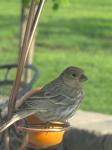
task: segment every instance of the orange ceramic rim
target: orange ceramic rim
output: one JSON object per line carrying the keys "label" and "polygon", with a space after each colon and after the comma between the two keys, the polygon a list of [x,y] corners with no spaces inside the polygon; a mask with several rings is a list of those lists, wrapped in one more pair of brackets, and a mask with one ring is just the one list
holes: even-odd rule
{"label": "orange ceramic rim", "polygon": [[70,128],[70,126],[61,128],[53,127],[55,128],[45,128],[47,129],[41,128],[29,128],[18,126],[17,129],[22,130],[29,132],[33,132],[31,133],[36,132],[64,132]]}
{"label": "orange ceramic rim", "polygon": [[28,127],[18,126],[17,129],[26,131],[27,132],[63,132],[69,129],[70,127],[71,126],[67,123],[59,122],[53,122],[50,124],[46,125],[46,123],[34,124],[30,124],[32,123],[28,124],[32,127]]}
{"label": "orange ceramic rim", "polygon": [[50,147],[61,143],[62,142],[64,133],[70,128],[70,125],[65,123],[65,124],[62,122],[51,122],[53,123],[46,125],[48,124],[41,121],[35,116],[34,115],[27,118],[27,122],[29,126],[30,127],[18,126],[17,125],[17,129],[19,129],[19,130],[24,132],[25,131],[27,133],[28,137],[28,141],[27,146],[30,147],[37,148],[41,149]]}

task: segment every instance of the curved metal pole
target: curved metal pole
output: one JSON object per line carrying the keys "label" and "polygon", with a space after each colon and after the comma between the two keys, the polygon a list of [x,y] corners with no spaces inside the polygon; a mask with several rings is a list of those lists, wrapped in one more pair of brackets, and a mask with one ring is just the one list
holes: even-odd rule
{"label": "curved metal pole", "polygon": [[[19,60],[17,71],[16,79],[12,89],[11,94],[9,100],[8,111],[8,115],[7,119],[10,119],[12,117],[13,111],[15,107],[16,100],[16,96],[18,92],[20,86],[21,78],[23,71],[27,58],[28,54],[30,50],[30,47],[32,43],[35,32],[38,25],[39,20],[41,12],[45,2],[45,0],[40,0],[39,5],[37,11],[36,15],[35,13],[35,18],[34,18],[34,14],[36,5],[36,0],[32,0],[29,14],[28,21],[25,34],[22,48],[21,53]],[[8,130],[4,132],[5,136],[5,143],[6,144],[5,146],[7,150],[10,150],[10,140],[7,140],[6,138],[9,138],[9,134]],[[33,18],[35,19],[33,20],[32,20]]]}
{"label": "curved metal pole", "polygon": [[[21,78],[23,71],[30,49],[36,29],[38,25],[40,17],[44,4],[46,0],[40,0],[35,17],[34,16],[35,8],[36,0],[32,0],[32,2],[29,15],[27,27],[24,40],[23,43],[22,49],[20,57],[17,71],[16,80],[13,87],[10,98],[9,99],[8,115],[8,119],[10,119],[12,115],[14,109],[16,96],[19,89],[19,85],[20,85]],[[34,17],[34,20],[32,24],[32,21],[32,17]]]}
{"label": "curved metal pole", "polygon": [[33,40],[34,34],[35,36],[36,29],[38,25],[40,17],[42,11],[46,0],[40,0],[40,2],[39,2],[37,10],[35,15],[34,20],[32,27],[31,34],[29,41],[29,42],[27,49],[27,53],[29,51]]}
{"label": "curved metal pole", "polygon": [[36,3],[36,0],[32,0],[32,1],[29,14],[28,21],[25,34],[22,48],[20,54],[21,54],[19,59],[19,63],[18,65],[16,79],[12,89],[11,94],[9,100],[8,115],[8,119],[10,119],[12,115],[15,105],[16,99],[15,101],[16,97],[16,96],[18,92],[20,86],[21,78],[24,67],[25,61],[26,61],[25,57],[27,57],[27,52],[26,54],[27,50],[27,44],[29,39],[32,23],[32,17],[34,16],[34,12]]}
{"label": "curved metal pole", "polygon": [[[34,15],[34,11],[33,11],[35,7],[36,1],[37,0],[32,0],[31,6],[30,9],[29,16],[28,20],[25,34],[23,44],[21,51],[21,55],[20,55],[18,67],[17,72],[16,79],[12,89],[11,94],[9,98],[8,110],[8,114],[7,119],[10,119],[12,116],[16,101],[16,96],[19,89],[20,81],[21,81],[22,71],[22,67],[24,67],[23,65],[24,57],[28,40],[30,35],[30,32],[32,24],[32,18]],[[6,130],[4,133],[4,137],[5,149],[7,150],[11,150],[10,140],[9,131],[10,130]]]}

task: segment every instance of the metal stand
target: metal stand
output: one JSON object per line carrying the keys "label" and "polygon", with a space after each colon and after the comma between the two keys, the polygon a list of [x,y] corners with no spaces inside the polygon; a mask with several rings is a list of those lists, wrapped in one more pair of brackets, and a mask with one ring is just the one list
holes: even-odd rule
{"label": "metal stand", "polygon": [[[8,113],[8,118],[7,116],[8,121],[12,116],[14,111],[16,101],[16,97],[20,87],[20,84],[23,71],[30,49],[30,45],[31,46],[34,35],[36,31],[36,29],[38,25],[40,17],[43,7],[45,3],[45,0],[40,0],[38,7],[36,11],[36,12],[35,14],[36,4],[36,0],[32,0],[31,2],[31,6],[30,8],[28,20],[25,34],[22,47],[19,60],[18,65],[17,71],[16,78],[15,82],[13,86],[9,100]],[[10,143],[10,137],[8,129],[6,132],[5,130],[5,144],[6,148],[4,149],[8,150],[11,150]]]}

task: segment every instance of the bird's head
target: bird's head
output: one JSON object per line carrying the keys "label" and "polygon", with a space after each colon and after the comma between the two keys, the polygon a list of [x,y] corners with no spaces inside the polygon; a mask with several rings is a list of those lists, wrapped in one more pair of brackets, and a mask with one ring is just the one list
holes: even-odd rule
{"label": "bird's head", "polygon": [[83,70],[77,67],[69,66],[71,67],[66,68],[61,75],[61,76],[64,81],[64,83],[68,85],[73,87],[76,86],[78,85],[76,84],[81,84],[82,82],[87,80],[88,79],[86,75],[85,75]]}

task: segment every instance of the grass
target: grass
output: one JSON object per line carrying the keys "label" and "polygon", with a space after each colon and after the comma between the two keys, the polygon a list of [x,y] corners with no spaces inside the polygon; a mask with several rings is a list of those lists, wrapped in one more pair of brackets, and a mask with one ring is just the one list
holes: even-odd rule
{"label": "grass", "polygon": [[[51,2],[47,2],[41,19],[40,24],[38,36],[36,42],[36,47],[34,57],[34,65],[35,63],[41,72],[41,76],[39,82],[35,85],[43,85],[54,78],[66,67],[70,65],[78,66],[84,69],[89,78],[89,81],[85,83],[85,100],[81,108],[84,110],[95,111],[99,112],[112,114],[112,110],[111,106],[112,102],[111,98],[112,92],[111,93],[112,79],[112,57],[111,59],[112,52],[111,47],[112,49],[112,21],[111,16],[112,6],[112,1],[110,0],[99,1],[95,0],[71,0],[71,3],[69,7],[60,6],[60,10],[54,12],[51,8]],[[0,5],[0,58],[1,64],[8,63],[16,62],[17,61],[19,38],[19,27],[20,5],[20,0],[10,0],[8,3],[7,0],[1,0]]]}

